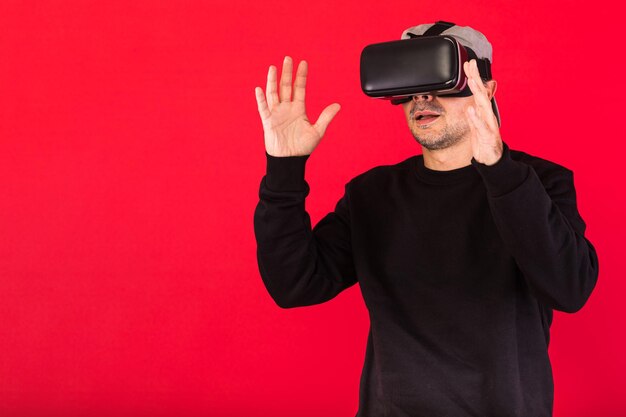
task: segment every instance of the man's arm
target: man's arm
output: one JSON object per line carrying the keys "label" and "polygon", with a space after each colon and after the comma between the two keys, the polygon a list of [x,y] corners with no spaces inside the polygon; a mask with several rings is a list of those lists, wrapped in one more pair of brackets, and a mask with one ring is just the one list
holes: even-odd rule
{"label": "man's arm", "polygon": [[292,59],[285,56],[278,90],[276,68],[271,65],[268,71],[266,93],[258,86],[255,91],[259,114],[263,125],[267,164],[267,171],[261,182],[259,195],[260,199],[254,214],[254,226],[257,243],[257,256],[260,273],[268,291],[278,305],[285,308],[317,304],[328,300],[356,282],[351,251],[348,191],[338,203],[334,212],[329,214],[312,229],[309,216],[305,209],[305,199],[310,190],[304,178],[306,160],[320,142],[328,125],[341,107],[336,103],[327,106],[314,124],[310,123],[305,110],[305,90],[308,67],[307,61],[301,61],[298,67],[292,95]]}
{"label": "man's arm", "polygon": [[498,123],[490,103],[493,92],[486,89],[481,80],[475,59],[464,63],[464,70],[469,79],[468,83],[474,97],[474,104],[467,107],[467,118],[470,129],[473,154],[472,163],[478,170],[484,180],[493,217],[502,239],[520,268],[532,293],[543,303],[552,308],[567,312],[574,312],[582,308],[596,284],[598,275],[598,261],[595,249],[584,236],[585,224],[578,212],[572,172],[565,169],[553,170],[540,180],[537,174],[531,166],[511,159],[508,147],[501,139]]}
{"label": "man's arm", "polygon": [[543,304],[560,311],[572,313],[582,308],[596,285],[598,274],[598,259],[594,247],[584,236],[586,226],[577,209],[573,173],[566,169],[554,169],[541,181],[532,166],[511,159],[509,147],[504,143],[504,151],[499,161],[493,165],[481,164],[472,158],[472,162],[484,180],[493,217],[504,243],[515,259],[531,291]]}
{"label": "man's arm", "polygon": [[345,194],[339,201],[334,211],[325,216],[312,230],[309,216],[305,209],[305,199],[309,192],[309,187],[304,178],[305,163],[309,156],[300,156],[279,158],[266,154],[267,162],[267,175],[262,179],[259,194],[260,200],[254,213],[254,226],[257,243],[257,256],[259,268],[263,281],[269,293],[279,306],[286,308],[318,304],[331,299],[343,290],[357,282],[351,250],[348,185]]}

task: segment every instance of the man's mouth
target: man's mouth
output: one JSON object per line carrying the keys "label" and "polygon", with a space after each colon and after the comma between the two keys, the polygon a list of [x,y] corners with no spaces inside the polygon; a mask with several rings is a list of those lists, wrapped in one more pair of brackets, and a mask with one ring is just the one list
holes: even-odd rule
{"label": "man's mouth", "polygon": [[440,115],[436,113],[428,111],[420,111],[414,113],[414,118],[415,120],[418,125],[426,125],[431,123],[437,120]]}

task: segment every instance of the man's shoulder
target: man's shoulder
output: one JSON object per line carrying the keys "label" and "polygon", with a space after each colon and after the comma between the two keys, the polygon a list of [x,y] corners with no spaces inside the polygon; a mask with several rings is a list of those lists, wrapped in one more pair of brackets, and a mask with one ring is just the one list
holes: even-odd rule
{"label": "man's shoulder", "polygon": [[563,165],[528,153],[523,151],[510,149],[510,153],[511,159],[518,161],[527,165],[531,166],[541,181],[548,190],[555,188],[559,188],[559,184],[567,184],[572,181],[573,171]]}
{"label": "man's shoulder", "polygon": [[539,176],[540,173],[561,172],[571,173],[572,171],[568,168],[562,165],[557,163],[528,153],[523,151],[518,150],[510,149],[510,155],[512,159],[526,164],[532,166]]}

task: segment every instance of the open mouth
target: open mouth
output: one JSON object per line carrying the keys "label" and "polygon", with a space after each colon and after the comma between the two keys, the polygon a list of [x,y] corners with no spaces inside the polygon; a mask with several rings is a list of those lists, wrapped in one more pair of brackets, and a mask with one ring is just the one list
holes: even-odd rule
{"label": "open mouth", "polygon": [[433,114],[421,114],[416,117],[415,118],[417,124],[420,125],[424,125],[429,124],[435,121],[439,118],[439,115]]}

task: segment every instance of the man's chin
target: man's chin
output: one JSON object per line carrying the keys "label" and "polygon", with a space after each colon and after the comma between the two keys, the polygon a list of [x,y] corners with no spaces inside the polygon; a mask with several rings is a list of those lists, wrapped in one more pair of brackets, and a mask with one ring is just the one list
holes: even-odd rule
{"label": "man's chin", "polygon": [[442,149],[448,146],[445,140],[439,139],[427,139],[420,137],[415,136],[416,141],[423,147],[429,150],[435,150]]}
{"label": "man's chin", "polygon": [[420,137],[414,135],[417,142],[424,148],[430,151],[445,149],[454,145],[458,143],[460,138],[455,138],[445,137],[441,138],[431,139]]}

